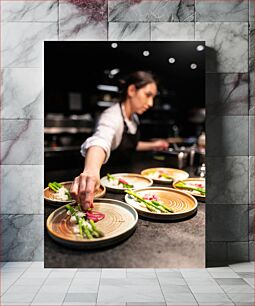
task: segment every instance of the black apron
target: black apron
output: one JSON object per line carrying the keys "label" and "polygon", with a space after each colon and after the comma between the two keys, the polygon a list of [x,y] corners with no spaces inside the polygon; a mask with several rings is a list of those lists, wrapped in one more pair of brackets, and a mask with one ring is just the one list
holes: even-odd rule
{"label": "black apron", "polygon": [[118,147],[115,149],[111,151],[110,157],[107,163],[103,166],[102,170],[103,172],[107,171],[112,173],[117,172],[130,172],[130,165],[132,161],[132,156],[136,149],[140,136],[139,129],[137,128],[136,134],[132,134],[128,133],[128,128],[124,118],[121,105],[120,106],[121,112],[123,120],[124,126],[124,128],[121,141]]}

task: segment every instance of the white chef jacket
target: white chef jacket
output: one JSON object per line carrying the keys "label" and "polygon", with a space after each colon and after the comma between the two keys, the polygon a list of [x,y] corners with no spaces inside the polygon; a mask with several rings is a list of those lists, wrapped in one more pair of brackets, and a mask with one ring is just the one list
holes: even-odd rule
{"label": "white chef jacket", "polygon": [[117,103],[105,110],[101,115],[97,124],[95,132],[91,137],[87,138],[85,142],[81,146],[81,153],[84,158],[86,154],[86,150],[92,146],[99,146],[106,152],[106,157],[104,163],[106,163],[110,156],[110,152],[115,149],[120,145],[122,139],[122,135],[124,130],[124,125],[123,116],[128,129],[128,133],[132,134],[136,133],[138,127],[139,121],[137,114],[133,113],[130,120],[127,118],[123,104],[121,105]]}

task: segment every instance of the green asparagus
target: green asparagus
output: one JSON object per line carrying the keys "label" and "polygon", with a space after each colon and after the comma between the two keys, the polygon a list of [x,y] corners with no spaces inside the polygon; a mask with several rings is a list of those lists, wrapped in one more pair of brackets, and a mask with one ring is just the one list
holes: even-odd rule
{"label": "green asparagus", "polygon": [[61,184],[57,182],[49,182],[48,187],[54,191],[54,192],[58,192],[59,189],[63,187],[65,188],[65,193],[68,197],[68,200],[72,200],[71,194],[70,193],[68,189],[66,188]]}
{"label": "green asparagus", "polygon": [[86,215],[82,217],[78,217],[80,216],[77,214],[79,211],[79,207],[77,207],[77,210],[72,206],[69,204],[64,207],[69,211],[70,211],[71,215],[74,216],[79,227],[79,232],[82,237],[86,237],[90,240],[94,238],[92,237],[99,238],[104,236],[104,234],[99,230],[98,230],[93,220],[90,220],[86,218]]}
{"label": "green asparagus", "polygon": [[172,213],[175,212],[171,209],[165,206],[165,205],[153,200],[152,201],[146,200],[138,194],[133,191],[129,190],[125,190],[125,192],[134,197],[140,202],[144,203],[149,210],[153,212],[166,213]]}
{"label": "green asparagus", "polygon": [[181,181],[176,184],[175,185],[177,188],[184,189],[192,190],[197,191],[201,193],[201,195],[205,195],[206,193],[205,189],[203,188],[193,186],[187,185],[183,182]]}

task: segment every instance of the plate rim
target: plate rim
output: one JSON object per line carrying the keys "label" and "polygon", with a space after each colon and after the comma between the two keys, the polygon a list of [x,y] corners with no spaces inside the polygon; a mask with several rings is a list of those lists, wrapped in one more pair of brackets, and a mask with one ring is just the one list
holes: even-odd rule
{"label": "plate rim", "polygon": [[[166,213],[162,214],[150,212],[149,210],[147,211],[141,209],[137,209],[149,215],[154,216],[164,216],[162,217],[169,216],[176,216],[186,214],[196,210],[198,206],[198,204],[197,200],[194,196],[187,193],[173,188],[167,187],[158,187],[154,186],[156,187],[149,187],[149,189],[162,189],[168,191],[172,191],[180,193],[184,195],[192,198],[192,201],[193,199],[195,203],[195,207],[187,211],[180,213]],[[140,188],[133,191],[136,191],[142,190],[144,189],[148,187],[146,187],[144,188]],[[125,196],[125,202],[127,197],[128,198],[129,195],[127,193]],[[132,204],[127,203],[130,205]],[[134,208],[133,205],[132,207]]]}
{"label": "plate rim", "polygon": [[[175,186],[179,181],[188,181],[186,180],[190,181],[188,180],[192,181],[190,180],[206,181],[206,179],[204,178],[197,177],[199,178],[192,177],[188,177],[188,178],[181,180],[173,182],[173,184],[172,184],[174,189],[182,191],[181,190],[180,188],[179,190],[179,188]],[[193,196],[196,197],[202,198],[206,198],[206,195],[197,195],[191,194],[187,189],[186,192],[187,192]]]}
{"label": "plate rim", "polygon": [[[46,226],[48,233],[49,234],[55,238],[59,239],[64,242],[69,243],[81,245],[84,244],[89,245],[94,244],[97,242],[104,242],[108,240],[109,239],[115,239],[116,237],[124,235],[129,232],[136,228],[138,221],[138,214],[136,210],[128,204],[122,201],[106,198],[98,198],[94,200],[94,202],[98,202],[101,200],[115,202],[119,202],[123,205],[126,206],[133,211],[134,217],[134,224],[128,228],[128,229],[123,232],[119,234],[115,234],[115,235],[109,238],[103,237],[95,239],[89,240],[78,240],[66,239],[61,236],[54,233],[49,228],[49,223],[52,219],[54,214],[63,209],[65,205],[62,206],[54,210],[47,218],[46,222]],[[70,204],[73,205],[77,202]]]}
{"label": "plate rim", "polygon": [[[150,185],[147,186],[149,187],[153,185],[153,180],[150,178],[144,176],[138,173],[131,173],[125,172],[127,173],[116,173],[111,175],[122,175],[137,176],[141,178],[141,177],[146,179],[148,180]],[[103,186],[109,190],[120,191],[125,191],[127,188],[115,188],[113,185],[113,187],[109,186],[109,187],[105,185],[103,185],[102,179],[106,178],[107,180],[107,175],[106,175],[101,178],[100,177],[100,181],[102,185]],[[136,188],[128,188],[128,189],[134,190]]]}
{"label": "plate rim", "polygon": [[[165,167],[155,167],[151,168],[148,168],[141,170],[140,174],[146,177],[147,177],[143,172],[150,170],[159,169],[176,170],[182,172],[182,173],[187,175],[186,179],[189,178],[189,174],[188,172],[181,169]],[[173,180],[169,179],[153,179],[152,177],[152,180],[158,183],[169,183],[174,182]]]}
{"label": "plate rim", "polygon": [[[65,204],[69,204],[75,202],[75,200],[74,199],[70,200],[65,200],[67,201],[61,200],[57,200],[49,198],[44,195],[44,200],[45,200],[52,203],[59,204],[63,203]],[[96,197],[94,199],[100,198],[104,196],[106,192],[106,188],[101,183],[100,185],[103,189],[101,193]],[[65,182],[60,182],[60,184],[70,184],[74,182],[72,181],[63,181]],[[48,187],[48,186],[44,188],[43,192],[45,195],[45,191],[51,188]]]}

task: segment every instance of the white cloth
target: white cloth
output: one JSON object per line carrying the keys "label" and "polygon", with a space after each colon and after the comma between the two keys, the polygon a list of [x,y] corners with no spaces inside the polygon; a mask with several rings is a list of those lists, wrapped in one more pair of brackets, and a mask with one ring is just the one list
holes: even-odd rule
{"label": "white cloth", "polygon": [[[115,149],[120,145],[122,139],[122,135],[124,130],[124,124],[120,106],[121,104],[117,103],[107,109],[102,113],[100,117],[94,134],[85,141],[81,146],[81,154],[85,157],[87,149],[93,146],[99,146],[105,151],[106,157],[104,163],[106,163],[110,156],[110,152]],[[124,108],[122,104],[122,110],[124,118],[126,124],[128,129],[128,133],[135,134],[137,130],[139,122],[138,116],[136,114],[132,114],[130,121],[126,116]]]}

